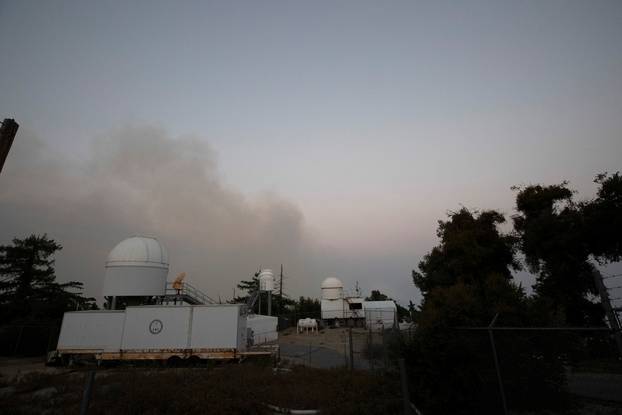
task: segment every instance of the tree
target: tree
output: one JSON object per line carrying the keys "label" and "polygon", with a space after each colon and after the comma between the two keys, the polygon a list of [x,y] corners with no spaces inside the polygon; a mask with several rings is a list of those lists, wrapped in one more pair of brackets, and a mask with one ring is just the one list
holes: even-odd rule
{"label": "tree", "polygon": [[378,290],[372,290],[370,296],[366,297],[364,301],[383,301],[390,300],[390,298],[386,295],[382,293]]}
{"label": "tree", "polygon": [[575,203],[573,199],[574,192],[568,188],[568,182],[548,186],[534,185],[519,189],[516,199],[516,206],[518,214],[513,217],[515,231],[528,268],[536,277],[535,292],[537,296],[549,299],[555,312],[565,316],[566,323],[573,325],[601,325],[603,316],[602,308],[589,297],[597,294],[593,276],[596,270],[593,264],[589,262],[590,252],[587,236],[590,232],[586,222],[584,213],[591,208],[589,203]]}
{"label": "tree", "polygon": [[[505,221],[503,215],[495,211],[472,212],[465,208],[450,214],[448,221],[439,221],[438,235],[441,241],[419,264],[419,272],[413,270],[413,280],[424,296],[420,311],[417,315],[417,329],[415,335],[405,343],[407,362],[415,383],[414,389],[426,413],[498,413],[499,403],[489,396],[498,396],[489,341],[485,332],[459,330],[459,327],[487,326],[497,314],[499,324],[521,326],[546,321],[547,314],[533,315],[530,301],[522,288],[512,281],[512,270],[520,268],[516,256],[516,237],[499,232],[498,226]],[[540,347],[541,340],[529,337],[515,338],[497,339],[497,346],[502,350],[513,350],[502,356],[504,382],[513,386],[507,395],[511,406],[540,405],[546,397],[559,394],[563,384],[563,368],[557,355],[550,350]],[[539,350],[537,356],[532,350]],[[535,387],[535,391],[525,389]]]}
{"label": "tree", "polygon": [[56,277],[54,267],[54,254],[62,248],[60,244],[49,238],[45,234],[42,236],[32,235],[24,239],[13,239],[12,245],[0,246],[0,297],[1,321],[5,323],[16,320],[40,319],[47,320],[61,318],[64,312],[68,310],[91,308],[96,307],[93,298],[84,298],[80,292],[84,285],[80,282],[72,281],[60,284],[56,282]]}
{"label": "tree", "polygon": [[585,239],[588,245],[590,253],[602,263],[607,262],[619,262],[622,258],[622,177],[618,171],[611,176],[606,173],[597,175],[594,181],[599,185],[596,198],[582,205],[582,211],[585,217],[586,229]]}
{"label": "tree", "polygon": [[472,212],[465,208],[455,212],[449,212],[449,221],[439,221],[437,235],[440,239],[440,244],[432,249],[419,264],[419,272],[413,270],[412,275],[415,285],[421,290],[424,295],[435,287],[448,287],[460,282],[468,284],[481,284],[489,274],[499,275],[508,280],[512,279],[512,269],[517,270],[521,268],[515,257],[515,238],[510,235],[503,235],[499,231],[497,226],[505,222],[504,216],[497,211],[489,210],[480,213],[476,211]]}

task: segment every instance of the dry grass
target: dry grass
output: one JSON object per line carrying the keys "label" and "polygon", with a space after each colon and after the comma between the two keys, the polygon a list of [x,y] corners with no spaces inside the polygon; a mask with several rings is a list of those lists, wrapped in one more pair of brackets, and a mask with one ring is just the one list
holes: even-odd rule
{"label": "dry grass", "polygon": [[[366,372],[351,372],[341,369],[329,370],[295,367],[289,372],[274,373],[271,367],[251,364],[229,364],[210,369],[198,368],[168,369],[116,368],[98,372],[89,414],[261,414],[268,413],[265,404],[298,409],[321,409],[323,413],[355,414],[398,413],[401,407],[397,377],[373,376]],[[2,413],[13,414],[38,414],[47,410],[49,414],[78,413],[86,372],[75,372],[63,375],[47,375],[41,374],[26,376],[16,383],[17,392],[13,397],[1,402]],[[38,389],[52,386],[58,389],[58,395],[44,402],[32,400],[32,393]]]}

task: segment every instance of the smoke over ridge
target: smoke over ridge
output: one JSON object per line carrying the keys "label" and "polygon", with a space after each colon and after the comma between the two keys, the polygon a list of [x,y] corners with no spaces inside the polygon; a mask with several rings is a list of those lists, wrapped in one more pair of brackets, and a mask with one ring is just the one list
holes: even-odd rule
{"label": "smoke over ridge", "polygon": [[314,274],[311,258],[315,249],[304,223],[303,215],[299,208],[276,194],[266,192],[250,199],[224,183],[218,172],[216,155],[206,142],[196,137],[170,137],[163,129],[149,126],[126,126],[94,141],[88,157],[81,161],[73,161],[66,155],[58,154],[27,128],[21,128],[0,180],[0,212],[1,244],[15,237],[24,237],[31,233],[47,233],[65,247],[57,257],[57,274],[61,280],[77,280],[85,282],[87,294],[99,297],[103,282],[104,264],[108,251],[122,239],[137,234],[156,236],[168,248],[171,264],[169,278],[179,271],[188,272],[188,280],[213,296],[230,297],[237,281],[247,278],[259,265],[276,267],[282,262],[286,263],[286,270],[298,277],[288,282],[288,288],[298,294],[303,290],[318,291],[320,276],[305,278]]}

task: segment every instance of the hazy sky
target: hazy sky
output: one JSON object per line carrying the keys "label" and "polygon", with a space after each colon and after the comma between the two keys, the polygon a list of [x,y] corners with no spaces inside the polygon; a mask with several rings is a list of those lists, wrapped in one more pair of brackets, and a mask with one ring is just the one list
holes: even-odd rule
{"label": "hazy sky", "polygon": [[350,289],[358,279],[366,292],[377,287],[403,302],[419,297],[410,279],[410,271],[435,243],[436,221],[461,206],[499,209],[509,216],[514,212],[511,185],[570,181],[581,197],[591,197],[596,189],[591,180],[598,172],[622,170],[622,3],[618,1],[386,1],[112,2],[0,1],[0,118],[13,117],[22,125],[0,180],[0,243],[33,232],[46,232],[66,246],[58,260],[58,273],[65,278],[86,280],[89,295],[100,295],[104,258],[115,243],[134,233],[150,233],[169,246],[172,272],[189,271],[189,279],[212,295],[230,296],[233,285],[260,264],[276,268],[284,262],[291,294],[317,296],[322,278],[337,274]]}

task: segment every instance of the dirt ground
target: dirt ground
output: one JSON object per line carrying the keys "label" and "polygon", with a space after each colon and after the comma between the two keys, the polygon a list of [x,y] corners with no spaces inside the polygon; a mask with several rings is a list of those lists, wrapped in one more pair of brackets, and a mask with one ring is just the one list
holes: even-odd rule
{"label": "dirt ground", "polygon": [[[349,345],[349,333],[347,328],[323,329],[317,332],[306,332],[298,333],[294,327],[279,332],[279,342],[281,359],[294,363],[319,368],[328,368],[343,367],[349,365],[350,350]],[[369,363],[365,357],[365,353],[367,342],[367,330],[360,328],[352,328],[352,335],[354,362],[354,368],[365,369],[369,368]]]}
{"label": "dirt ground", "polygon": [[45,359],[42,355],[41,357],[21,358],[14,358],[0,357],[0,379],[5,380],[9,380],[13,379],[18,380],[24,376],[33,373],[56,374],[68,371],[66,368],[52,367],[45,366]]}
{"label": "dirt ground", "polygon": [[[322,329],[316,332],[307,332],[297,333],[296,328],[289,328],[279,332],[279,345],[288,344],[320,346],[342,353],[347,352],[348,342],[348,328],[328,328]],[[355,350],[362,350],[366,342],[367,330],[360,328],[352,328]]]}

